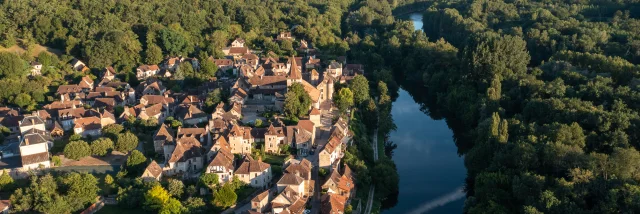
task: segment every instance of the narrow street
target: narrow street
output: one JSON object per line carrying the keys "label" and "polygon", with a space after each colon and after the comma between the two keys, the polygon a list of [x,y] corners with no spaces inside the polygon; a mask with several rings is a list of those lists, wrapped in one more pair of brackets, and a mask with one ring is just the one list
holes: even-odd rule
{"label": "narrow street", "polygon": [[316,147],[314,154],[306,157],[308,160],[312,162],[313,166],[311,179],[315,181],[314,193],[309,202],[312,206],[311,210],[311,214],[316,214],[320,213],[320,208],[321,204],[320,201],[322,181],[319,176],[319,157],[318,152],[324,147],[328,141],[330,134],[332,123],[332,119],[334,114],[331,111],[323,110],[322,111],[321,121],[322,125],[316,128],[316,137],[315,141]]}

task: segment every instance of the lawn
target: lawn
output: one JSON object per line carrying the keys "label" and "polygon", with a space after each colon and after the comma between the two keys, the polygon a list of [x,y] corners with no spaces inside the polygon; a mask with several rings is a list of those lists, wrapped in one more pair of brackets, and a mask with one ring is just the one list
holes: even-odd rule
{"label": "lawn", "polygon": [[265,158],[264,158],[263,162],[273,165],[278,165],[282,166],[284,163],[287,156],[288,155],[284,155],[278,156],[280,155],[265,154]]}
{"label": "lawn", "polygon": [[127,209],[120,207],[116,205],[105,205],[104,207],[97,212],[95,213],[98,214],[115,214],[113,213],[122,214],[133,214],[148,213],[147,211],[140,209]]}

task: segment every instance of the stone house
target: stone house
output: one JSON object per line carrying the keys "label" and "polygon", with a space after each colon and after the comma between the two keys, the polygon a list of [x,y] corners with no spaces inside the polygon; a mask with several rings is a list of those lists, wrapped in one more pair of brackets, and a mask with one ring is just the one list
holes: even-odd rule
{"label": "stone house", "polygon": [[157,75],[160,71],[160,69],[158,65],[140,65],[136,70],[136,75],[137,79],[141,80],[150,77]]}
{"label": "stone house", "polygon": [[154,160],[147,166],[147,167],[144,171],[141,177],[143,180],[148,181],[160,181],[162,177],[162,173],[163,171],[159,164]]}
{"label": "stone house", "polygon": [[267,212],[266,208],[268,204],[271,197],[269,190],[266,190],[261,193],[255,196],[251,201],[251,210],[262,213],[264,213],[266,210]]}
{"label": "stone house", "polygon": [[201,144],[196,138],[190,137],[185,137],[177,140],[175,147],[170,156],[165,167],[164,173],[170,176],[177,175],[181,175],[185,178],[191,177],[199,172],[203,169],[204,155],[204,149]]}
{"label": "stone house", "polygon": [[250,156],[246,155],[244,159],[240,166],[235,170],[235,175],[242,181],[246,183],[255,188],[264,189],[268,188],[272,178],[272,173],[270,165],[259,160],[253,160]]}
{"label": "stone house", "polygon": [[25,170],[37,169],[42,168],[50,168],[49,150],[53,145],[53,140],[50,136],[48,132],[35,129],[31,129],[24,133],[19,145],[22,167]]}

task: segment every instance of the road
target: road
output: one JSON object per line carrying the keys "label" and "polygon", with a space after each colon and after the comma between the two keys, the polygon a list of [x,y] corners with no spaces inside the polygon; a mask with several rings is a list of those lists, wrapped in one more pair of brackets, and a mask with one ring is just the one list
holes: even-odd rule
{"label": "road", "polygon": [[[373,200],[374,199],[375,187],[373,184],[370,188],[369,193],[367,204],[366,208],[365,209],[364,214],[370,214],[371,212]],[[378,159],[378,150],[377,139],[378,135],[378,131],[377,127],[374,131],[372,143],[373,150],[374,156],[374,161],[377,161]]]}
{"label": "road", "polygon": [[321,121],[322,125],[316,128],[316,138],[314,142],[317,146],[313,155],[310,155],[306,157],[309,161],[311,161],[313,166],[312,173],[312,178],[315,182],[314,193],[312,197],[310,203],[312,207],[311,214],[316,214],[320,213],[320,209],[321,203],[320,201],[322,180],[320,178],[318,174],[319,172],[319,154],[320,149],[324,147],[328,141],[332,124],[332,119],[334,114],[329,110],[322,110]]}

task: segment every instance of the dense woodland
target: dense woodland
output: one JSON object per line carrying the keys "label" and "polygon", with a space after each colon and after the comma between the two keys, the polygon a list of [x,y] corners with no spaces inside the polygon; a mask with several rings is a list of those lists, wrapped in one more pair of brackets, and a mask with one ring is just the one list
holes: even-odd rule
{"label": "dense woodland", "polygon": [[397,58],[391,57],[386,61],[402,62],[393,67],[397,75],[403,75],[423,86],[413,91],[432,107],[427,111],[433,115],[446,117],[455,134],[460,153],[465,155],[465,164],[468,170],[466,213],[619,213],[640,211],[640,152],[640,116],[640,83],[638,18],[640,4],[636,1],[463,1],[457,2],[439,1],[433,3],[424,13],[424,33],[402,34],[404,27],[396,25],[380,44],[400,44],[398,48],[389,49],[402,54]]}

